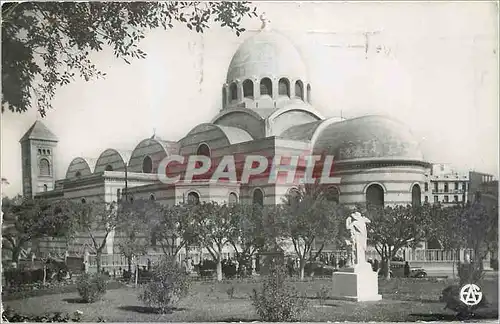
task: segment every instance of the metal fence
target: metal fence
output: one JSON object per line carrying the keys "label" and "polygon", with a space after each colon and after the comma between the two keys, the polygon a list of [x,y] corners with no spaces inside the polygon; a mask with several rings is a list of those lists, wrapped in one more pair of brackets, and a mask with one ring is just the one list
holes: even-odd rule
{"label": "metal fence", "polygon": [[[111,268],[126,268],[128,265],[127,258],[120,254],[102,254],[101,257],[101,267],[104,269]],[[136,258],[132,261],[132,265],[147,266],[148,260],[152,263],[156,262],[164,255],[161,253],[149,253],[151,254],[141,256]],[[97,267],[97,255],[89,255],[88,262],[89,264],[89,268],[93,268]]]}
{"label": "metal fence", "polygon": [[[398,254],[403,260],[411,262],[432,262],[436,263],[445,262],[463,261],[467,258],[474,259],[473,251],[465,250],[450,251],[434,249],[419,249],[417,250],[407,249]],[[109,270],[128,267],[127,259],[122,254],[103,254],[101,257],[101,267],[106,270]],[[148,260],[153,264],[157,262],[163,255],[163,253],[150,253],[139,257],[132,262],[133,266],[138,265],[141,267],[148,265]],[[323,257],[321,259],[326,256],[325,260],[330,260],[334,255],[336,260],[347,258],[348,254],[344,251],[337,250],[322,253]],[[209,253],[196,253],[194,252],[189,254],[190,258],[197,264],[203,259],[211,259]],[[380,255],[374,250],[368,250],[365,257],[369,260],[381,259]],[[94,268],[97,266],[96,255],[89,255],[89,268]],[[179,261],[185,260],[185,254],[179,254],[177,257]],[[235,257],[226,252],[222,258]],[[489,253],[483,261],[489,261],[490,258]]]}

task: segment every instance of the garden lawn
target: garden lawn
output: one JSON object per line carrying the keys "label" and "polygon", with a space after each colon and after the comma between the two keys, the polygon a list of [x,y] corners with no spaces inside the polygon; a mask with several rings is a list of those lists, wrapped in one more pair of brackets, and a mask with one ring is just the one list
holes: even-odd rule
{"label": "garden lawn", "polygon": [[[189,296],[182,300],[171,314],[162,315],[151,313],[138,299],[139,288],[122,288],[108,291],[103,301],[92,304],[81,304],[77,293],[70,293],[33,297],[21,300],[6,301],[3,306],[9,306],[23,314],[39,314],[56,311],[68,312],[83,311],[83,321],[95,321],[100,317],[109,322],[124,322],[135,321],[139,322],[168,321],[182,322],[223,321],[259,321],[258,317],[249,298],[254,288],[260,288],[260,283],[256,281],[233,281],[220,282],[193,282]],[[332,281],[325,279],[293,283],[299,292],[307,294],[309,305],[299,320],[304,321],[387,321],[454,320],[454,312],[443,309],[445,303],[438,301],[442,290],[452,282],[451,280],[425,279],[405,279],[395,278],[389,281],[379,280],[379,290],[383,297],[382,301],[360,303],[328,299],[323,304],[315,297],[322,287],[332,287]],[[498,278],[484,279],[479,285],[490,304],[490,307],[478,311],[479,318],[498,319]],[[234,287],[233,299],[228,294],[229,287]]]}

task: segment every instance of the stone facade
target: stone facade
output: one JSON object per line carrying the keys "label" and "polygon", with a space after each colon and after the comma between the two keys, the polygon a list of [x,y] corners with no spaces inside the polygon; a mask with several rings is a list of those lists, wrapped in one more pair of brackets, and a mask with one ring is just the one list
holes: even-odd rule
{"label": "stone facade", "polygon": [[[203,154],[209,156],[215,167],[225,155],[233,155],[238,162],[247,155],[262,155],[269,158],[279,155],[300,156],[308,154],[334,155],[334,175],[341,177],[340,184],[333,185],[338,193],[339,202],[352,205],[372,199],[380,204],[399,204],[420,203],[428,166],[416,141],[408,129],[401,123],[384,116],[366,116],[349,120],[326,119],[313,107],[311,97],[312,88],[300,54],[291,42],[279,33],[265,29],[245,41],[235,54],[228,69],[226,82],[222,87],[223,105],[221,111],[208,123],[197,125],[184,137],[177,141],[165,141],[155,136],[143,140],[130,152],[122,152],[109,147],[96,159],[77,157],[68,166],[65,179],[50,182],[50,190],[41,193],[37,188],[37,197],[64,198],[87,201],[101,198],[108,202],[121,200],[126,186],[128,199],[153,199],[164,204],[182,203],[195,196],[201,201],[260,203],[270,205],[281,203],[284,197],[297,183],[269,183],[267,178],[254,178],[249,183],[233,182],[212,183],[203,179],[191,182],[183,182],[169,185],[158,181],[158,166],[163,158],[174,155],[186,156]],[[37,157],[34,152],[37,141],[22,141],[24,158],[29,157],[27,165],[23,165],[23,177],[29,180],[25,184],[25,195],[45,182],[33,172]],[[41,139],[55,152],[57,141]],[[86,244],[83,237],[78,244],[78,251]],[[183,176],[185,170],[180,166],[175,172]],[[115,251],[110,244],[108,251]]]}

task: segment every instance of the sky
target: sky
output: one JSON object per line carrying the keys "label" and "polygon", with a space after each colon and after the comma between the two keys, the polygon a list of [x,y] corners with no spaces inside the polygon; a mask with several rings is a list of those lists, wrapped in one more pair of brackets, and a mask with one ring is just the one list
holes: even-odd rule
{"label": "sky", "polygon": [[[279,2],[255,2],[260,13],[264,11],[272,29],[289,37],[299,50],[308,69],[312,90],[313,106],[328,117],[341,116],[351,118],[369,114],[389,115],[405,123],[419,141],[426,160],[435,163],[449,163],[461,170],[473,170],[490,173],[498,177],[498,129],[499,125],[498,98],[499,81],[498,52],[498,9],[495,2],[468,2],[321,3]],[[261,21],[255,18],[241,21],[247,30],[240,38],[230,31],[215,25],[201,35],[179,25],[167,31],[161,29],[150,31],[140,45],[148,55],[146,59],[134,61],[129,65],[113,56],[109,49],[92,55],[94,62],[108,76],[104,79],[87,82],[78,80],[57,90],[51,111],[42,120],[59,138],[55,169],[57,178],[63,178],[70,161],[77,156],[96,157],[107,148],[132,150],[142,139],[156,135],[166,140],[179,140],[198,124],[210,121],[221,109],[221,92],[230,60],[240,44],[260,29]],[[4,188],[4,194],[11,196],[21,192],[21,153],[19,139],[38,118],[36,108],[24,114],[6,112],[1,115],[1,175],[9,180],[9,185]]]}

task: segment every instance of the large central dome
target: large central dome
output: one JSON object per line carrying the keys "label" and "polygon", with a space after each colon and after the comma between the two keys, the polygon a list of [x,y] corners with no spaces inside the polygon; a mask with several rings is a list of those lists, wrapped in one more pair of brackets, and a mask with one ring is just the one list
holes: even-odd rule
{"label": "large central dome", "polygon": [[285,77],[292,79],[296,79],[307,80],[307,70],[302,58],[297,49],[286,37],[274,31],[263,29],[257,34],[247,39],[239,48],[234,55],[229,66],[227,76],[227,83],[238,80],[243,80],[248,78],[268,76]]}

